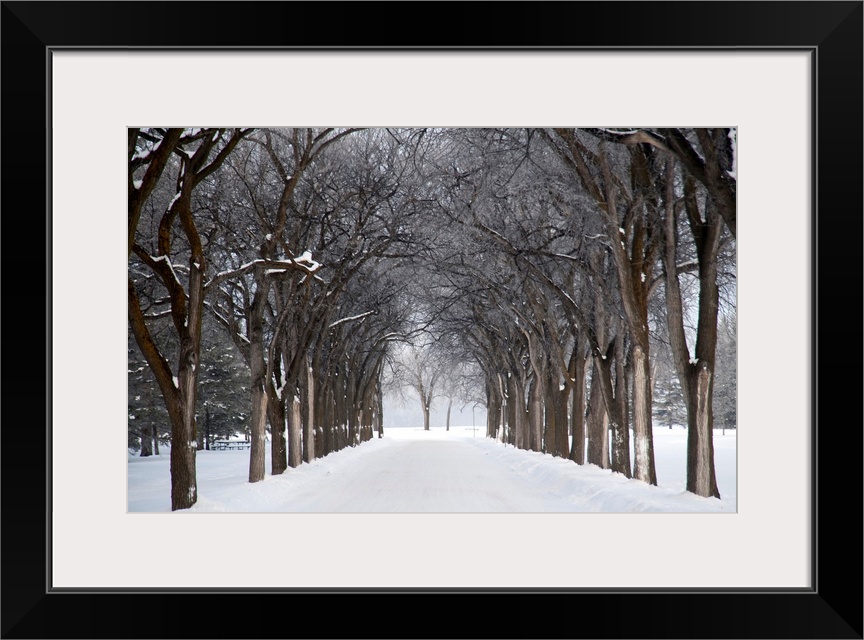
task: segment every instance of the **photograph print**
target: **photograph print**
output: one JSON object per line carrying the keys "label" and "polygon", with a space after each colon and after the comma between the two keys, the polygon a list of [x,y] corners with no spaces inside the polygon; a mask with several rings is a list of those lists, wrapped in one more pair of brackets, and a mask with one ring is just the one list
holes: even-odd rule
{"label": "photograph print", "polygon": [[736,513],[737,404],[736,127],[698,128],[606,128],[278,128],[128,128],[128,512],[379,513]]}

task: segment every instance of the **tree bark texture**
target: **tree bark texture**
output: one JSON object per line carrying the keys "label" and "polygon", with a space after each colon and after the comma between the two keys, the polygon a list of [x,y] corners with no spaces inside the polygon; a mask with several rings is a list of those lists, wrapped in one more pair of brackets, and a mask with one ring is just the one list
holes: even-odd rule
{"label": "tree bark texture", "polygon": [[306,431],[304,437],[304,455],[303,460],[308,463],[316,459],[315,440],[315,421],[316,417],[315,410],[315,377],[311,360],[307,369],[307,394],[308,412],[306,426]]}

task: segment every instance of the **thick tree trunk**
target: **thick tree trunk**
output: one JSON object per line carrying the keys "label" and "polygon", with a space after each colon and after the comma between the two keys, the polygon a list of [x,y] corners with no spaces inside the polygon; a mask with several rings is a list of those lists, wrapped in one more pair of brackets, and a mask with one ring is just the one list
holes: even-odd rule
{"label": "thick tree trunk", "polygon": [[294,394],[291,399],[291,407],[290,418],[288,421],[288,466],[294,468],[300,466],[302,459],[302,445],[301,441],[302,421],[302,413],[301,400],[298,394]]}
{"label": "thick tree trunk", "polygon": [[721,497],[717,488],[714,462],[712,401],[713,395],[713,372],[707,363],[695,365],[691,373],[688,403],[687,490],[698,495],[708,497]]}
{"label": "thick tree trunk", "polygon": [[701,496],[721,498],[716,482],[713,440],[713,392],[717,337],[717,319],[719,307],[719,293],[717,283],[717,256],[721,227],[718,214],[710,209],[706,213],[707,222],[703,230],[699,255],[700,296],[696,346],[696,358],[690,371],[688,390],[688,490]]}
{"label": "thick tree trunk", "polygon": [[[601,143],[597,157],[597,163],[602,181],[597,180],[588,169],[581,151],[574,146],[570,146],[580,159],[578,170],[586,187],[592,193],[605,224],[607,237],[611,239],[611,253],[617,274],[620,296],[628,329],[633,342],[632,363],[634,374],[634,421],[636,478],[657,485],[653,453],[653,439],[651,417],[652,397],[650,383],[648,309],[651,275],[659,245],[656,241],[659,199],[651,166],[652,156],[650,150],[640,147],[629,147],[631,189],[619,190],[605,146]],[[610,421],[626,426],[626,421],[622,423],[608,405]],[[604,399],[608,399],[604,388]]]}
{"label": "thick tree trunk", "polygon": [[[501,442],[507,442],[508,430],[508,398],[507,396],[508,392],[502,373],[495,374],[497,378],[500,408],[500,420]],[[496,432],[499,427],[496,425]]]}
{"label": "thick tree trunk", "polygon": [[625,352],[623,340],[617,340],[614,363],[615,369],[615,382],[613,406],[611,410],[607,407],[607,411],[611,411],[615,417],[614,421],[610,420],[612,431],[612,469],[624,474],[628,478],[632,476],[630,445],[630,439],[628,385],[628,372],[625,363]]}
{"label": "thick tree trunk", "polygon": [[203,257],[199,257],[197,263],[194,258],[190,260],[189,291],[189,302],[186,332],[181,339],[178,373],[179,400],[181,411],[181,424],[175,424],[172,430],[171,466],[172,484],[172,510],[188,508],[197,502],[196,455],[198,446],[196,422],[197,388],[197,372],[199,359],[201,320],[203,308]]}
{"label": "thick tree trunk", "polygon": [[367,402],[364,402],[363,408],[361,409],[362,441],[365,442],[371,440],[373,431],[372,427],[374,419],[374,408],[372,404],[372,399],[367,396]]}
{"label": "thick tree trunk", "polygon": [[558,418],[557,412],[558,396],[557,382],[551,378],[547,378],[544,385],[545,391],[545,396],[543,399],[544,408],[543,443],[543,451],[553,456],[557,456],[558,452],[557,448],[558,444],[557,436]]}
{"label": "thick tree trunk", "polygon": [[286,420],[285,417],[285,403],[273,393],[272,397],[268,398],[267,407],[268,419],[270,424],[271,442],[271,475],[277,475],[284,473],[287,467],[287,447],[285,435]]}
{"label": "thick tree trunk", "polygon": [[610,464],[613,471],[624,474],[627,478],[632,477],[629,461],[629,439],[627,435],[628,428],[626,424],[621,422],[619,419],[609,421],[609,428],[612,440],[611,445]]}
{"label": "thick tree trunk", "polygon": [[609,421],[609,431],[612,438],[612,443],[610,449],[610,468],[615,472],[623,474],[629,478],[633,476],[630,471],[630,454],[629,429],[627,423],[627,403],[621,395],[627,387],[627,383],[619,378],[614,391],[612,385],[611,366],[607,361],[599,362],[596,358],[594,362],[595,370],[600,378],[595,373],[595,381],[599,382],[607,417]]}
{"label": "thick tree trunk", "polygon": [[197,483],[195,469],[197,443],[193,436],[193,430],[190,424],[181,422],[172,429],[172,437],[170,454],[171,494],[172,510],[186,509],[194,505],[197,500]]}
{"label": "thick tree trunk", "polygon": [[530,426],[528,448],[534,451],[542,451],[543,449],[544,399],[544,386],[540,377],[535,373],[529,388],[528,422]]}
{"label": "thick tree trunk", "polygon": [[673,355],[685,399],[688,418],[687,462],[687,490],[703,497],[720,497],[716,481],[713,442],[713,384],[717,337],[718,293],[717,280],[717,254],[722,223],[717,212],[710,207],[706,210],[704,222],[699,209],[693,178],[684,181],[685,204],[696,247],[699,266],[699,305],[695,357],[691,359],[684,329],[682,300],[677,270],[677,230],[673,188],[674,166],[670,161],[667,167],[666,209],[664,259],[666,301],[670,340]]}
{"label": "thick tree trunk", "polygon": [[322,419],[323,435],[322,439],[323,443],[323,447],[322,456],[325,456],[335,450],[334,435],[334,403],[330,387],[331,383],[329,381],[326,388],[322,392],[322,404],[323,412]]}
{"label": "thick tree trunk", "polygon": [[588,420],[587,424],[588,440],[588,463],[596,465],[604,469],[611,468],[609,453],[609,422],[602,396],[601,385],[597,367],[595,363],[592,373],[592,379],[588,401]]}
{"label": "thick tree trunk", "polygon": [[345,407],[346,421],[348,432],[347,442],[348,446],[355,446],[359,443],[358,426],[356,420],[357,416],[355,408],[355,403],[354,390],[356,386],[352,377],[348,379],[348,385],[347,398],[345,402]]}
{"label": "thick tree trunk", "polygon": [[315,442],[315,378],[312,365],[310,360],[307,367],[307,394],[308,410],[306,428],[304,439],[304,455],[303,460],[308,463],[316,459]]}
{"label": "thick tree trunk", "polygon": [[[592,379],[592,391],[596,385],[600,392],[608,421],[608,427],[612,440],[611,444],[610,467],[613,471],[624,474],[627,478],[631,478],[627,417],[627,406],[623,396],[626,383],[623,373],[623,367],[617,362],[618,367],[616,384],[614,390],[612,380],[612,364],[608,359],[611,350],[607,350],[606,358],[601,355],[595,355],[594,362],[594,375]],[[621,340],[620,335],[615,342],[620,345]]]}
{"label": "thick tree trunk", "polygon": [[529,432],[526,444],[529,449],[536,451],[545,451],[549,443],[543,443],[544,419],[544,403],[546,399],[546,359],[547,355],[536,332],[524,328],[523,332],[529,346],[529,359],[531,370],[533,374],[529,388],[528,401],[528,420]]}
{"label": "thick tree trunk", "polygon": [[263,317],[268,288],[263,274],[256,274],[256,292],[253,298],[248,334],[249,344],[249,361],[251,381],[251,397],[250,452],[249,483],[262,481],[265,476],[266,425],[268,400],[266,387],[267,383],[267,366],[264,359],[265,350],[264,346]]}
{"label": "thick tree trunk", "polygon": [[557,391],[553,391],[553,396],[556,401],[555,406],[555,420],[556,426],[555,435],[555,439],[557,443],[554,455],[564,458],[568,457],[569,451],[568,403],[571,393],[570,389],[565,384],[564,388]]}
{"label": "thick tree trunk", "polygon": [[253,379],[251,397],[252,405],[250,431],[250,455],[249,478],[250,483],[258,482],[264,479],[265,475],[266,420],[267,410],[267,397],[263,385],[263,370],[257,384]]}
{"label": "thick tree trunk", "polygon": [[180,390],[178,401],[181,414],[181,423],[173,425],[170,463],[172,482],[172,510],[185,509],[194,505],[197,500],[196,455],[198,445],[196,432],[195,411],[197,383],[196,365],[197,361],[197,349],[190,337],[181,347],[181,361],[178,375]]}
{"label": "thick tree trunk", "polygon": [[170,457],[172,510],[190,508],[197,500],[197,487],[195,466],[197,445],[195,418],[198,352],[200,345],[200,333],[202,298],[202,273],[198,265],[193,262],[190,266],[190,294],[188,315],[183,318],[184,326],[175,318],[175,323],[181,336],[180,353],[177,377],[172,377],[170,367],[154,341],[147,327],[134,284],[130,279],[128,285],[129,303],[128,310],[131,329],[138,345],[157,381],[171,422],[171,448]]}
{"label": "thick tree trunk", "polygon": [[513,433],[512,439],[515,446],[520,449],[528,449],[530,436],[527,421],[527,413],[525,401],[525,392],[524,383],[518,376],[513,375],[509,378],[510,390],[508,402],[512,408],[510,421]]}
{"label": "thick tree trunk", "polygon": [[343,435],[344,428],[347,423],[347,418],[345,412],[345,395],[344,380],[341,376],[330,378],[333,383],[332,394],[333,417],[332,424],[332,451],[340,451],[346,444]]}
{"label": "thick tree trunk", "polygon": [[486,393],[486,405],[487,409],[486,416],[486,437],[495,439],[497,433],[497,426],[500,421],[500,415],[498,415],[500,408],[500,401],[491,380],[487,376],[485,389]]}
{"label": "thick tree trunk", "polygon": [[489,401],[486,418],[486,437],[493,439],[497,439],[501,418],[501,405],[496,396],[492,394],[488,394]]}
{"label": "thick tree trunk", "polygon": [[579,464],[583,464],[585,460],[585,384],[587,361],[583,347],[577,345],[574,349],[570,365],[570,374],[573,381],[573,392],[571,398],[571,431],[572,439],[570,453],[570,459]]}
{"label": "thick tree trunk", "polygon": [[653,446],[652,417],[652,396],[650,388],[650,366],[647,348],[635,344],[632,352],[633,384],[634,442],[634,477],[650,484],[657,485]]}

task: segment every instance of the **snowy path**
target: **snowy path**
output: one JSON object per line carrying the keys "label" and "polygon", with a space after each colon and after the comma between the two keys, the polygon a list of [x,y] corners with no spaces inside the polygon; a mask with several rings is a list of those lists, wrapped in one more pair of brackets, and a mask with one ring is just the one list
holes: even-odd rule
{"label": "snowy path", "polygon": [[[686,431],[656,434],[659,488],[589,465],[579,466],[568,460],[514,448],[459,428],[448,432],[441,430],[392,429],[381,439],[376,438],[357,447],[345,449],[276,476],[268,475],[261,483],[247,483],[249,451],[200,451],[197,464],[199,500],[188,512],[416,513],[421,512],[447,513],[652,512],[736,512],[735,460],[736,436],[714,437],[718,468],[718,482],[723,500],[701,498],[684,491]],[[129,457],[129,512],[170,511],[170,477],[167,451],[157,458]],[[266,469],[271,468],[268,451]]]}
{"label": "snowy path", "polygon": [[489,452],[466,441],[416,441],[406,440],[377,450],[339,471],[328,474],[316,486],[305,488],[296,494],[285,510],[305,512],[542,512],[573,511],[572,505],[549,493],[548,489],[536,482],[510,474],[501,460],[489,456]]}

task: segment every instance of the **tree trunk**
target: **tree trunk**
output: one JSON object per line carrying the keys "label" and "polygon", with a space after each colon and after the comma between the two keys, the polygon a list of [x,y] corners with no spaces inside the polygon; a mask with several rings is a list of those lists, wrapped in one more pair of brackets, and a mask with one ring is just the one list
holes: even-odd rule
{"label": "tree trunk", "polygon": [[171,486],[171,494],[172,510],[185,509],[194,505],[197,500],[197,482],[195,472],[196,451],[197,445],[189,424],[184,422],[186,411],[185,407],[177,407],[184,415],[179,424],[173,426],[170,454]]}
{"label": "tree trunk", "polygon": [[156,456],[160,455],[159,448],[159,434],[157,426],[153,425],[152,429],[153,437],[153,449]]}
{"label": "tree trunk", "polygon": [[250,455],[249,478],[250,483],[258,482],[264,479],[265,475],[266,420],[267,408],[267,397],[263,385],[263,370],[256,384],[253,377],[252,390],[252,405],[250,431]]}
{"label": "tree trunk", "polygon": [[555,406],[555,421],[556,425],[555,438],[557,442],[555,455],[564,458],[568,457],[569,453],[569,448],[568,409],[568,403],[571,393],[569,387],[564,384],[564,388],[553,392],[553,397],[556,401]]}
{"label": "tree trunk", "polygon": [[543,451],[543,431],[544,415],[543,406],[544,392],[542,380],[536,373],[532,381],[529,390],[529,401],[528,418],[530,427],[528,447],[531,451]]}
{"label": "tree trunk", "polygon": [[[500,406],[500,421],[501,441],[506,443],[508,432],[508,420],[507,397],[508,391],[503,377],[501,373],[497,373],[496,375],[498,386],[498,390]],[[496,425],[496,434],[499,427]]]}
{"label": "tree trunk", "polygon": [[487,379],[486,389],[487,407],[487,421],[486,436],[493,439],[497,439],[498,433],[502,418],[501,414],[502,400],[495,383]]}
{"label": "tree trunk", "polygon": [[265,472],[266,423],[267,415],[267,368],[264,358],[265,349],[264,347],[263,318],[268,288],[263,274],[256,274],[256,292],[253,298],[248,334],[249,343],[251,388],[250,460],[249,483],[259,482],[265,478]]}
{"label": "tree trunk", "polygon": [[427,398],[427,394],[423,384],[422,378],[418,374],[417,381],[417,390],[419,394],[424,424],[424,430],[428,431],[430,428],[429,420],[430,406],[430,398]]}
{"label": "tree trunk", "polygon": [[430,430],[430,410],[429,405],[425,397],[421,395],[421,407],[423,415],[424,428],[425,432]]}
{"label": "tree trunk", "polygon": [[[627,408],[622,396],[623,391],[626,387],[626,382],[619,366],[616,384],[613,390],[611,369],[612,365],[609,360],[612,350],[608,349],[606,354],[596,354],[594,360],[594,375],[592,379],[592,390],[596,386],[600,392],[608,421],[608,428],[612,435],[610,467],[613,471],[624,474],[628,478],[632,477],[629,462],[629,443],[627,437]],[[620,345],[621,339],[620,335],[615,341]]]}
{"label": "tree trunk", "polygon": [[316,459],[315,442],[315,379],[312,364],[310,359],[307,368],[307,393],[308,411],[306,427],[306,432],[304,438],[304,456],[303,460],[308,463]]}
{"label": "tree trunk", "polygon": [[707,220],[702,234],[699,255],[699,277],[700,281],[699,314],[696,345],[696,357],[689,374],[688,413],[688,473],[687,490],[701,496],[721,498],[716,482],[713,441],[713,392],[717,337],[717,321],[719,302],[719,293],[717,283],[717,258],[721,227],[719,215],[709,206],[706,216]]}
{"label": "tree trunk", "polygon": [[355,422],[357,426],[357,434],[356,436],[358,445],[364,441],[364,425],[365,413],[361,405],[360,407],[355,408],[354,412],[355,416]]}
{"label": "tree trunk", "polygon": [[587,360],[579,340],[571,357],[570,366],[570,374],[573,381],[573,391],[571,403],[571,429],[572,439],[570,453],[570,459],[580,465],[585,462],[585,383]]}
{"label": "tree trunk", "polygon": [[155,427],[144,427],[141,429],[140,438],[141,446],[140,457],[148,457],[153,455],[153,439],[150,432],[155,432]]}
{"label": "tree trunk", "polygon": [[[170,461],[172,510],[185,509],[194,505],[197,500],[197,487],[195,466],[197,446],[195,418],[198,352],[200,345],[201,310],[203,302],[203,280],[200,266],[204,258],[200,258],[200,263],[190,263],[190,294],[188,314],[183,320],[181,339],[177,377],[172,377],[170,367],[154,341],[146,325],[139,298],[133,282],[129,280],[128,289],[129,301],[128,310],[131,329],[138,345],[159,385],[171,423],[171,442]],[[175,327],[179,324],[175,317]]]}
{"label": "tree trunk", "polygon": [[302,420],[302,411],[300,395],[294,394],[292,397],[290,418],[288,422],[288,466],[294,468],[298,467],[302,461],[302,446],[301,442]]}
{"label": "tree trunk", "polygon": [[713,441],[713,414],[712,410],[713,390],[713,372],[707,362],[697,364],[691,373],[688,402],[687,490],[698,495],[706,497],[720,497],[716,482]]}
{"label": "tree trunk", "polygon": [[372,425],[374,418],[374,409],[372,408],[371,403],[364,403],[364,408],[361,409],[361,422],[362,428],[361,433],[363,442],[370,441],[372,434]]}
{"label": "tree trunk", "polygon": [[377,415],[378,437],[383,439],[383,392],[379,379],[376,383],[376,400],[378,408]]}
{"label": "tree trunk", "polygon": [[345,405],[345,410],[347,415],[348,433],[348,445],[353,447],[359,444],[359,426],[357,422],[357,415],[356,406],[358,399],[356,396],[357,382],[353,365],[346,375],[347,397]]}
{"label": "tree trunk", "polygon": [[525,394],[524,383],[518,376],[512,375],[509,379],[510,389],[508,404],[512,407],[510,421],[513,433],[512,437],[514,445],[520,449],[529,449],[529,434],[527,426],[527,414],[525,400]]}
{"label": "tree trunk", "polygon": [[615,382],[613,408],[607,407],[607,411],[614,413],[615,419],[610,421],[610,427],[612,431],[612,469],[623,474],[628,478],[632,477],[630,447],[630,432],[628,408],[628,372],[625,363],[624,340],[616,340],[615,367]]}
{"label": "tree trunk", "polygon": [[493,439],[497,439],[497,433],[500,423],[500,405],[492,394],[487,394],[488,399],[492,401],[487,405],[488,407],[486,417],[486,437]]}
{"label": "tree trunk", "polygon": [[515,447],[516,445],[515,428],[516,416],[512,394],[512,389],[505,398],[502,408],[502,426],[503,432],[502,437],[504,442]]}
{"label": "tree trunk", "polygon": [[334,438],[334,402],[332,398],[331,388],[332,382],[327,382],[324,388],[319,387],[322,398],[322,423],[323,433],[322,437],[323,445],[322,456],[328,455],[335,449],[333,440]]}
{"label": "tree trunk", "polygon": [[446,417],[446,431],[449,432],[450,425],[450,421],[452,402],[452,398],[448,398],[448,403]]}
{"label": "tree trunk", "polygon": [[[591,160],[599,170],[599,175],[593,175],[589,169],[584,155],[576,144],[571,132],[561,131],[560,135],[567,141],[576,160],[576,169],[584,185],[595,200],[611,243],[611,255],[617,272],[620,297],[629,333],[632,339],[632,364],[634,372],[634,405],[635,475],[637,479],[656,485],[653,449],[649,351],[648,304],[651,275],[659,245],[656,241],[660,216],[656,181],[651,169],[653,157],[651,149],[641,146],[627,147],[630,157],[629,176],[614,176],[604,141],[599,143],[596,159]],[[608,404],[610,422],[622,423]],[[619,189],[621,178],[630,179],[630,189]],[[609,401],[604,385],[604,400]]]}
{"label": "tree trunk", "polygon": [[587,424],[588,440],[588,463],[596,465],[604,469],[611,468],[609,453],[609,425],[605,407],[602,397],[601,384],[599,379],[598,368],[595,363],[592,372],[592,379],[588,401],[588,420]]}
{"label": "tree trunk", "polygon": [[699,209],[693,178],[686,179],[684,184],[685,206],[696,246],[699,265],[699,305],[695,357],[690,358],[683,322],[683,306],[677,270],[677,229],[673,190],[674,165],[669,161],[667,168],[664,272],[668,323],[673,356],[687,407],[688,425],[687,456],[687,490],[703,497],[720,497],[716,482],[713,442],[713,384],[717,337],[718,293],[717,280],[717,255],[722,224],[718,213],[709,206],[703,220]]}
{"label": "tree trunk", "polygon": [[650,365],[647,349],[635,343],[632,352],[633,384],[634,440],[634,477],[650,484],[657,485],[653,445],[652,420],[652,395],[650,391]]}
{"label": "tree trunk", "polygon": [[342,431],[346,421],[344,408],[345,402],[345,396],[344,381],[337,371],[337,375],[330,378],[332,386],[331,392],[332,398],[332,446],[331,451],[337,451],[346,446],[342,438]]}
{"label": "tree trunk", "polygon": [[287,467],[287,448],[285,434],[286,423],[285,408],[284,402],[274,394],[267,400],[267,409],[271,435],[271,475],[278,475],[284,473]]}
{"label": "tree trunk", "polygon": [[553,456],[558,456],[557,445],[557,436],[558,416],[556,416],[558,400],[558,391],[556,382],[550,378],[545,379],[545,397],[543,398],[544,410],[543,441],[543,451]]}
{"label": "tree trunk", "polygon": [[180,362],[178,375],[180,391],[178,402],[181,413],[181,422],[172,429],[171,465],[172,487],[172,510],[185,509],[194,505],[197,500],[196,455],[198,445],[197,440],[195,414],[197,383],[196,365],[197,361],[197,348],[192,338],[187,338],[182,341]]}

